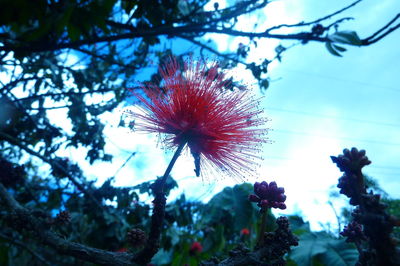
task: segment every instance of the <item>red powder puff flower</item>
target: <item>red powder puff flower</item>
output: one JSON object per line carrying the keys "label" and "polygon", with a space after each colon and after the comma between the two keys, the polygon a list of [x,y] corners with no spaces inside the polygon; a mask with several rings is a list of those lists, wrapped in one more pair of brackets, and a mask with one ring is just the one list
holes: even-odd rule
{"label": "red powder puff flower", "polygon": [[249,229],[245,228],[243,228],[240,232],[241,235],[249,235],[250,233]]}
{"label": "red powder puff flower", "polygon": [[197,242],[193,242],[189,250],[189,253],[192,255],[194,255],[202,252],[203,247],[202,247],[201,243]]}
{"label": "red powder puff flower", "polygon": [[266,142],[267,129],[260,129],[259,125],[264,125],[267,120],[260,117],[262,112],[259,108],[259,102],[252,97],[251,92],[245,89],[237,91],[230,91],[226,89],[230,82],[219,72],[217,64],[207,65],[203,62],[187,61],[182,69],[175,58],[171,58],[167,64],[160,68],[161,77],[164,82],[162,89],[153,84],[141,84],[148,97],[144,97],[134,92],[135,96],[141,100],[144,106],[139,107],[142,111],[132,114],[136,117],[135,126],[137,130],[145,132],[153,132],[165,134],[164,142],[169,148],[178,147],[183,144],[187,144],[194,158],[196,175],[200,176],[200,169],[211,170],[222,172],[234,177],[243,178],[244,174],[251,174],[256,166],[261,143]]}

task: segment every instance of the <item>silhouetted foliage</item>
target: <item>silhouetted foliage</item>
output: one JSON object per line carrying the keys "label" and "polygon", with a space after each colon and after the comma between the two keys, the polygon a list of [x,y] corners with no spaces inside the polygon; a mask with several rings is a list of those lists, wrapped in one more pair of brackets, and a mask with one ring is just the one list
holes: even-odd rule
{"label": "silhouetted foliage", "polygon": [[[268,66],[274,60],[281,60],[291,43],[318,42],[325,45],[331,54],[341,56],[348,46],[368,46],[380,40],[400,27],[397,16],[370,36],[361,39],[355,31],[340,30],[341,23],[349,18],[340,17],[343,11],[350,9],[362,0],[356,1],[331,14],[316,20],[289,25],[278,25],[255,32],[240,31],[235,26],[243,15],[257,13],[268,5],[269,1],[245,0],[229,4],[221,9],[216,1],[211,9],[209,1],[199,0],[147,0],[51,1],[7,0],[1,2],[0,15],[0,247],[0,265],[126,265],[145,264],[150,260],[159,265],[196,265],[202,262],[207,265],[240,265],[240,258],[248,265],[266,262],[277,265],[287,259],[289,263],[319,262],[329,265],[338,258],[351,264],[357,259],[354,246],[325,233],[313,233],[300,217],[289,217],[290,228],[285,217],[276,219],[268,209],[261,217],[256,207],[248,199],[253,186],[244,184],[226,188],[207,203],[187,200],[184,195],[165,205],[166,195],[179,184],[166,173],[158,182],[147,182],[131,187],[114,187],[112,177],[100,186],[96,186],[74,159],[65,157],[63,151],[69,148],[86,153],[86,159],[92,164],[97,160],[112,162],[113,155],[105,152],[104,120],[101,116],[134,101],[126,88],[137,89],[137,80],[148,81],[163,86],[161,76],[156,67],[175,57],[179,62],[188,56],[215,56],[219,61],[220,70],[231,69],[242,63],[251,72],[263,91],[269,87]],[[376,195],[354,190],[353,183],[344,178],[340,187],[353,199],[352,204],[363,204],[367,206],[361,216],[378,209],[387,242],[392,228],[386,223],[390,219]],[[263,37],[282,40],[273,58],[263,58],[258,62],[248,62],[248,54]],[[240,44],[236,51],[219,52],[206,33],[226,34],[233,37],[242,36],[248,39],[248,44]],[[379,260],[386,254],[393,255],[396,251],[393,245],[382,251],[375,244],[381,240],[375,238],[374,229],[368,229],[365,254],[376,252],[376,257],[363,257],[358,261]],[[386,199],[390,215],[399,215],[398,201]],[[228,90],[242,89],[233,77],[226,81]],[[168,41],[178,42],[182,49],[165,48]],[[285,255],[296,242],[295,234],[301,240],[289,255]],[[279,31],[288,27],[296,29],[288,35]],[[357,218],[366,230],[369,224]],[[286,201],[280,192],[278,203]],[[152,206],[147,197],[156,198]],[[334,256],[332,249],[342,251]],[[391,256],[390,263],[395,262],[396,256]],[[260,236],[265,240],[260,244]]]}

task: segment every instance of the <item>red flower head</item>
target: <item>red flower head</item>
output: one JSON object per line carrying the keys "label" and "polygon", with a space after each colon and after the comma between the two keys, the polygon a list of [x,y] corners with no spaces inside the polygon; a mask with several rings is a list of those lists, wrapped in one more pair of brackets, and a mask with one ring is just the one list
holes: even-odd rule
{"label": "red flower head", "polygon": [[129,250],[126,248],[121,248],[119,249],[115,252],[124,253],[122,252],[126,252]]}
{"label": "red flower head", "polygon": [[186,143],[194,157],[196,175],[200,176],[200,168],[208,170],[214,169],[220,172],[224,172],[232,176],[243,178],[243,174],[248,174],[252,172],[257,164],[255,159],[259,159],[260,144],[267,141],[266,134],[268,129],[261,129],[257,127],[263,125],[267,120],[260,117],[259,102],[252,97],[249,90],[230,91],[225,88],[230,84],[222,73],[218,73],[218,65],[215,63],[210,66],[202,62],[189,61],[181,68],[176,59],[172,58],[167,64],[159,69],[164,83],[163,90],[152,84],[141,84],[149,98],[134,93],[144,104],[141,108],[142,112],[133,114],[137,119],[134,124],[137,130],[147,132],[153,132],[165,134],[164,143],[169,147],[176,147]]}
{"label": "red flower head", "polygon": [[250,233],[249,229],[245,228],[243,228],[240,232],[241,235],[249,235]]}
{"label": "red flower head", "polygon": [[203,248],[201,244],[202,243],[197,242],[193,242],[189,250],[189,253],[193,255],[196,254],[201,253]]}

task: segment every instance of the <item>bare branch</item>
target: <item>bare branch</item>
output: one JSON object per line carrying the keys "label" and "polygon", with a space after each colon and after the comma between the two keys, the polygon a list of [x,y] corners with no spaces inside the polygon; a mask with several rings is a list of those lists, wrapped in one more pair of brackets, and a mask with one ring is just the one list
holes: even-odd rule
{"label": "bare branch", "polygon": [[300,22],[296,24],[283,24],[275,26],[272,27],[266,30],[266,32],[269,32],[273,30],[279,29],[283,27],[299,27],[312,25],[323,21],[331,18],[334,16],[339,14],[363,1],[364,0],[357,0],[351,4],[339,10],[324,17],[317,19],[313,21],[307,22]]}
{"label": "bare branch", "polygon": [[369,37],[366,38],[362,40],[363,45],[369,45],[374,43],[380,40],[392,32],[399,28],[400,28],[400,23],[390,28],[389,28],[396,20],[400,18],[400,13],[399,13],[388,23],[384,26]]}
{"label": "bare branch", "polygon": [[151,29],[139,30],[130,25],[120,24],[130,28],[130,32],[117,35],[106,36],[71,42],[55,44],[31,44],[28,46],[4,46],[0,47],[0,51],[24,51],[35,52],[52,51],[70,48],[78,48],[85,45],[106,42],[112,42],[121,40],[138,38],[165,35],[175,37],[185,33],[189,34],[198,33],[198,34],[205,33],[214,33],[253,38],[269,38],[287,40],[302,40],[324,42],[329,41],[328,39],[316,36],[311,36],[311,34],[306,33],[284,34],[270,34],[267,32],[247,32],[224,28],[208,27],[204,25],[192,25],[175,27],[169,26],[164,26],[156,27]]}
{"label": "bare branch", "polygon": [[132,157],[136,155],[137,152],[135,151],[136,152],[132,152],[131,154],[125,161],[117,170],[114,175],[114,177],[119,173],[121,169],[123,169]]}
{"label": "bare branch", "polygon": [[[164,25],[147,29],[139,29],[131,25],[121,23],[113,21],[107,21],[107,25],[125,30],[128,32],[108,36],[94,37],[72,42],[62,42],[57,44],[47,43],[31,43],[28,45],[22,43],[17,45],[5,45],[0,47],[0,51],[14,51],[35,52],[52,51],[72,48],[73,49],[82,49],[81,47],[85,45],[89,45],[97,43],[112,42],[129,39],[167,35],[169,37],[178,37],[184,34],[195,34],[199,35],[207,33],[213,33],[252,38],[268,38],[284,40],[313,41],[326,43],[330,41],[329,38],[317,36],[307,32],[301,32],[290,34],[271,34],[270,31],[285,27],[301,27],[317,23],[328,19],[354,6],[363,0],[357,0],[351,4],[337,11],[322,18],[309,22],[302,22],[295,24],[284,24],[272,27],[260,32],[252,32],[240,31],[229,28],[225,28],[221,26],[217,26],[212,23],[204,24],[192,24],[180,26]],[[400,27],[397,25],[389,30],[384,34],[372,41],[366,41],[361,45],[368,45],[379,40]],[[387,24],[384,28],[388,28]],[[343,19],[338,21],[343,21]],[[377,34],[379,33],[382,29]]]}
{"label": "bare branch", "polygon": [[105,55],[101,55],[91,51],[81,48],[74,48],[74,50],[75,50],[93,57],[96,58],[98,58],[111,64],[114,64],[122,67],[123,68],[137,69],[137,67],[124,64],[116,61],[110,58]]}
{"label": "bare branch", "polygon": [[4,186],[0,182],[0,199],[5,203],[9,210],[16,215],[9,216],[10,219],[20,223],[23,222],[25,228],[26,228],[33,232],[37,239],[43,243],[53,248],[62,254],[69,255],[79,259],[101,265],[116,265],[120,266],[125,265],[135,265],[132,261],[133,256],[128,253],[111,252],[86,246],[78,243],[71,242],[61,238],[51,231],[46,223],[33,215],[29,210],[21,206],[8,192]]}
{"label": "bare branch", "polygon": [[232,57],[228,54],[226,54],[219,52],[219,51],[208,46],[199,41],[195,40],[195,39],[184,36],[179,36],[179,38],[181,38],[190,42],[198,46],[202,49],[206,50],[218,56],[226,59],[231,60],[237,63],[247,66],[251,65],[243,61],[237,60],[236,58]]}
{"label": "bare branch", "polygon": [[2,138],[11,144],[15,145],[24,150],[30,154],[39,158],[53,167],[61,171],[80,191],[88,196],[98,207],[102,208],[101,204],[98,201],[88,189],[87,190],[83,184],[82,184],[73,176],[57,162],[48,158],[33,150],[21,142],[17,139],[5,133],[0,131],[0,137]]}
{"label": "bare branch", "polygon": [[76,92],[70,91],[66,92],[54,93],[47,93],[34,95],[23,98],[16,99],[14,102],[24,101],[28,101],[33,99],[45,97],[62,96],[77,95],[75,96],[81,95],[95,93],[103,93],[115,91],[112,89],[110,89],[106,88],[108,89],[103,89],[91,90],[83,92]]}

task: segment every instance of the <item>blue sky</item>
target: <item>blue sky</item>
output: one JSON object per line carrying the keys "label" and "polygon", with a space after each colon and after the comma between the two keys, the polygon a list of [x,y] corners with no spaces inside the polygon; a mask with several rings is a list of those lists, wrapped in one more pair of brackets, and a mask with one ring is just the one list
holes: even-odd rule
{"label": "blue sky", "polygon": [[[345,148],[355,147],[365,149],[372,163],[364,172],[377,179],[382,188],[394,197],[400,197],[400,155],[400,118],[399,105],[400,99],[399,50],[400,30],[370,47],[351,47],[340,57],[330,55],[323,44],[311,43],[297,46],[285,52],[282,63],[274,62],[268,71],[272,82],[262,101],[266,116],[271,120],[268,125],[271,129],[269,137],[274,142],[265,146],[263,155],[265,159],[257,177],[249,181],[274,180],[286,189],[288,209],[280,213],[287,214],[300,211],[311,223],[314,229],[320,228],[320,223],[335,223],[335,215],[328,203],[330,187],[335,186],[341,174],[330,160],[330,155],[337,155]],[[114,175],[133,151],[137,153],[125,167],[118,171],[115,184],[124,186],[137,184],[162,175],[172,155],[171,151],[163,150],[156,136],[135,133],[117,126],[124,107],[120,106],[114,113],[105,114],[102,120],[106,122],[107,152],[116,155],[112,163],[97,163],[92,166],[84,161],[84,153],[65,151],[65,155],[80,163],[91,178],[98,178],[100,184],[106,179]],[[247,16],[239,21],[239,28],[246,30],[252,22],[259,21],[259,28],[282,23],[292,23],[314,20],[348,5],[353,1],[289,0],[273,1],[264,11],[255,16]],[[356,30],[362,39],[386,23],[400,11],[400,2],[396,0],[365,1],[341,15],[355,17],[354,21],[345,22],[339,30]],[[226,186],[232,186],[238,183],[232,179],[203,180],[194,176],[191,157],[187,156],[179,158],[172,174],[181,187],[173,193],[171,199],[185,191],[187,198],[206,200]],[[274,56],[274,49],[280,42],[276,40],[263,40],[249,56],[249,60],[261,60]],[[219,50],[236,49],[239,42],[245,43],[245,39],[211,35],[205,37],[212,39]],[[243,81],[259,93],[249,72],[241,69],[233,72],[234,76]],[[186,49],[184,43],[172,42],[166,45],[174,49]],[[342,203],[338,201],[335,206],[338,211]],[[220,3],[220,7],[224,7],[224,1],[212,1]],[[285,47],[291,43],[281,42]],[[61,113],[54,113],[55,118]]]}

